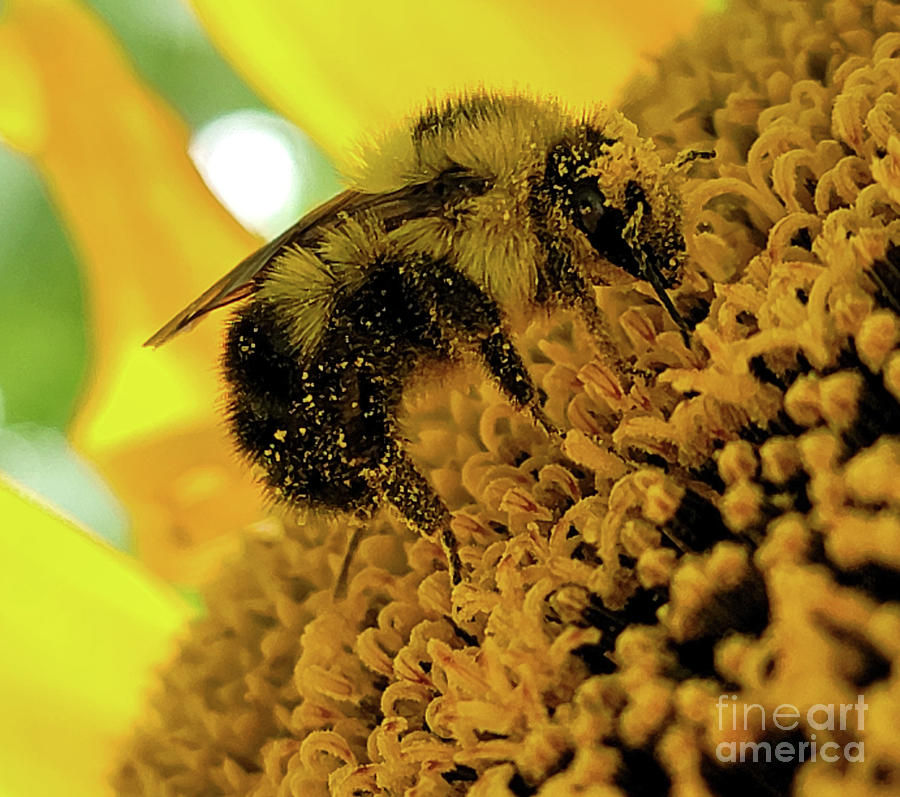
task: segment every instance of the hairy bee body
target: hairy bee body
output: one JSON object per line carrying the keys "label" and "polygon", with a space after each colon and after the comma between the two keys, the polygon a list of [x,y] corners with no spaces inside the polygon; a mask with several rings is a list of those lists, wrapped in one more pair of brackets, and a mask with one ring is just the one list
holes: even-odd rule
{"label": "hairy bee body", "polygon": [[430,108],[361,157],[350,188],[238,265],[148,341],[157,345],[215,307],[248,297],[231,321],[223,363],[229,390],[228,416],[239,447],[261,470],[273,496],[290,504],[362,512],[390,503],[420,532],[442,537],[456,580],[459,572],[447,509],[405,453],[396,415],[408,380],[435,365],[469,355],[480,362],[511,402],[548,428],[535,387],[511,339],[509,320],[540,307],[567,306],[580,310],[610,364],[623,370],[593,297],[591,267],[604,260],[650,282],[675,323],[686,328],[665,291],[681,263],[683,246],[675,169],[662,165],[654,148],[619,114],[600,108],[575,117],[555,102],[482,93]]}
{"label": "hairy bee body", "polygon": [[[276,305],[255,298],[235,318],[229,332],[224,360],[225,377],[230,386],[229,412],[233,430],[241,448],[263,468],[269,488],[280,500],[330,509],[359,510],[375,505],[380,492],[420,526],[431,527],[444,513],[410,468],[400,473],[404,459],[397,422],[397,408],[411,376],[459,355],[461,328],[472,341],[480,335],[488,341],[501,316],[474,284],[447,264],[433,261],[389,259],[372,263],[368,279],[337,301],[317,346],[306,358],[298,360],[289,324]],[[517,387],[517,399],[522,405],[533,399],[528,382]]]}

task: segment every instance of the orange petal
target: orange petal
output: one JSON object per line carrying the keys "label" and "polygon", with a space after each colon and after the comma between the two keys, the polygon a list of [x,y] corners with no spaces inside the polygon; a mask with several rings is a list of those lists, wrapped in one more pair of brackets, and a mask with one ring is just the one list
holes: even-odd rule
{"label": "orange petal", "polygon": [[[221,497],[229,496],[231,523],[216,526],[194,513],[192,533],[207,537],[241,525],[259,514],[258,501],[246,473],[234,463],[230,445],[214,419],[219,386],[215,366],[221,316],[160,350],[143,349],[141,343],[166,320],[258,244],[213,198],[187,156],[188,129],[159,98],[142,85],[105,27],[74,0],[11,0],[0,28],[0,87],[23,85],[29,90],[0,94],[0,134],[36,160],[77,246],[85,266],[94,342],[93,382],[72,431],[75,445],[97,464],[130,510],[148,494],[159,496],[155,512],[135,517],[137,542],[168,540],[174,528],[187,529],[182,506],[166,503],[172,481],[213,464]],[[185,432],[203,444],[190,450],[177,442]]]}
{"label": "orange petal", "polygon": [[689,28],[703,4],[700,0],[645,0],[603,5],[580,0],[529,2],[463,0],[453,3],[424,3],[417,0],[384,0],[375,4],[345,0],[327,3],[266,0],[250,3],[239,0],[191,0],[202,21],[219,48],[258,93],[307,132],[340,163],[353,143],[404,116],[429,98],[471,86],[527,89],[540,94],[551,93],[577,104],[615,100],[616,93],[644,57]]}
{"label": "orange petal", "polygon": [[1,29],[5,42],[13,45],[5,55],[14,74],[25,77],[36,93],[27,106],[9,101],[6,122],[14,118],[19,129],[33,132],[8,137],[36,160],[86,264],[96,348],[94,387],[77,423],[76,438],[90,452],[173,423],[209,416],[211,396],[215,391],[216,324],[206,324],[179,344],[155,353],[139,346],[157,326],[253,248],[256,242],[212,197],[187,156],[188,129],[161,100],[140,83],[115,42],[97,20],[72,0],[13,0]]}
{"label": "orange petal", "polygon": [[0,550],[4,578],[0,579],[0,637],[3,641],[0,676],[0,795],[96,797],[110,792],[106,782],[120,740],[142,709],[152,669],[170,655],[173,636],[192,612],[174,592],[137,567],[133,560],[96,541],[71,522],[52,514],[36,500],[0,478],[0,515],[3,519]]}

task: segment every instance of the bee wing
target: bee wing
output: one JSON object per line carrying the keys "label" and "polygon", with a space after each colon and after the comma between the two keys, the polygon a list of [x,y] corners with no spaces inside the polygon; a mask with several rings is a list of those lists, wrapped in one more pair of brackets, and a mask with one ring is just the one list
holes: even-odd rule
{"label": "bee wing", "polygon": [[334,221],[340,213],[368,212],[378,216],[387,231],[393,229],[405,220],[424,216],[438,212],[447,204],[452,204],[461,198],[484,192],[486,184],[483,179],[470,175],[460,168],[451,168],[431,181],[413,184],[386,194],[370,194],[349,190],[338,195],[309,213],[279,236],[250,255],[185,308],[146,341],[145,346],[159,346],[190,326],[210,311],[248,296],[256,290],[255,277],[272,262],[283,249],[290,245],[305,245],[310,239],[306,237],[320,226]]}
{"label": "bee wing", "polygon": [[255,290],[254,278],[262,271],[285,246],[302,240],[306,233],[345,210],[350,209],[364,195],[351,191],[345,191],[309,213],[276,238],[252,253],[176,315],[144,343],[145,346],[158,347],[191,326],[202,317],[213,310],[248,296]]}

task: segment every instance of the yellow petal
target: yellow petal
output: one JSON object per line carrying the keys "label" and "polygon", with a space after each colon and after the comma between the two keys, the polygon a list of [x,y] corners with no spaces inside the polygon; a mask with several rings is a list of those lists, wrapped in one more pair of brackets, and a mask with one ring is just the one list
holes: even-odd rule
{"label": "yellow petal", "polygon": [[[163,544],[178,529],[188,528],[204,539],[206,527],[218,533],[241,525],[259,514],[258,498],[244,470],[236,464],[224,431],[214,418],[219,389],[215,366],[221,317],[200,325],[198,329],[158,351],[142,348],[142,342],[166,320],[258,244],[212,197],[187,156],[188,130],[179,118],[141,83],[105,27],[74,0],[12,0],[0,27],[0,87],[23,85],[29,90],[6,93],[0,109],[0,134],[36,161],[81,255],[86,276],[94,346],[92,382],[73,429],[74,444],[97,465],[130,510],[148,495],[159,497],[154,511],[135,518],[138,544]],[[182,505],[169,501],[172,481],[212,464],[218,467],[219,497],[229,496],[234,523],[204,526],[202,514],[184,522]],[[175,444],[171,455],[160,441],[181,439],[186,433],[204,444],[190,449]],[[149,456],[162,457],[167,467],[149,467]],[[179,554],[193,541],[182,536]],[[159,560],[175,562],[171,549]],[[130,472],[123,469],[123,460],[133,464]]]}
{"label": "yellow petal", "polygon": [[95,796],[108,793],[106,778],[114,762],[116,746],[142,708],[152,666],[168,658],[174,633],[190,615],[190,609],[176,594],[141,571],[131,559],[96,541],[70,522],[52,514],[30,496],[0,478],[0,517],[3,521],[0,549],[4,577],[0,578],[0,637],[3,641],[0,672],[0,795],[15,797]]}
{"label": "yellow petal", "polygon": [[376,3],[342,0],[330,3],[271,0],[249,3],[238,0],[191,0],[210,35],[247,81],[268,101],[305,130],[341,163],[353,143],[404,116],[427,99],[470,86],[527,89],[541,94],[550,92],[576,104],[615,100],[617,91],[647,53],[656,51],[680,32],[688,30],[702,6],[701,0],[639,0],[602,6],[583,0],[563,2],[489,2],[463,0],[453,3],[423,3],[418,0],[386,0]]}
{"label": "yellow petal", "polygon": [[[107,447],[137,434],[209,414],[210,397],[215,392],[215,324],[203,325],[180,345],[156,352],[140,348],[144,339],[183,303],[214,281],[257,242],[216,203],[194,168],[186,152],[189,130],[175,114],[140,82],[106,29],[74,0],[14,0],[1,31],[16,47],[5,54],[15,74],[24,75],[38,91],[29,108],[19,106],[20,126],[46,130],[43,137],[10,136],[11,144],[32,144],[26,152],[36,160],[86,264],[96,350],[94,387],[79,420],[76,437],[88,450]],[[29,111],[36,119],[25,124]]]}
{"label": "yellow petal", "polygon": [[0,130],[8,143],[21,151],[32,152],[41,147],[46,135],[46,118],[40,106],[40,88],[37,77],[29,67],[27,53],[21,40],[9,26],[2,26],[0,30]]}

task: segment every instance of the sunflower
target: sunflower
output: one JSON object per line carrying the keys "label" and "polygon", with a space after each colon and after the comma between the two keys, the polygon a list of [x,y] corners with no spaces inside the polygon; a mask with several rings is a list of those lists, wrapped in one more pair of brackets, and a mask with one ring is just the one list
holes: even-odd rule
{"label": "sunflower", "polygon": [[[68,436],[73,448],[102,475],[130,517],[136,559],[114,552],[40,497],[5,479],[0,497],[5,528],[3,717],[0,791],[13,795],[103,793],[105,774],[118,766],[120,790],[146,776],[135,752],[158,711],[144,708],[140,730],[126,748],[116,746],[141,710],[151,664],[167,658],[175,631],[197,612],[164,582],[205,589],[209,613],[194,626],[178,660],[217,611],[226,581],[236,587],[228,601],[251,596],[226,573],[217,576],[222,561],[249,545],[275,551],[289,532],[320,565],[321,579],[333,569],[343,538],[313,522],[303,528],[265,516],[255,488],[235,459],[214,410],[219,387],[214,370],[221,329],[211,322],[156,353],[139,345],[163,319],[258,244],[258,238],[221,207],[189,158],[190,109],[163,99],[136,65],[107,22],[126,13],[114,3],[95,3],[108,19],[77,0],[8,0],[0,9],[0,138],[35,165],[67,231],[82,269],[90,331],[90,372]],[[584,103],[612,95],[642,56],[691,24],[692,12],[684,3],[630,3],[610,21],[587,4],[532,4],[526,7],[471,3],[426,12],[410,2],[332,6],[278,2],[250,4],[197,1],[193,10],[210,37],[263,99],[298,125],[339,162],[354,141],[407,113],[429,97],[476,83],[502,87],[526,86]],[[215,791],[225,769],[242,782],[278,726],[252,708],[231,730],[229,761],[202,753],[189,768],[201,768],[196,792]],[[361,563],[382,555],[399,574],[410,562],[398,538],[377,534],[364,541]],[[289,681],[290,656],[260,639],[280,674],[261,674],[255,685],[271,698]],[[443,613],[446,597],[432,575],[433,553],[426,544],[416,547],[422,584]],[[452,467],[432,470],[434,480],[460,492]],[[290,600],[301,600],[307,589],[287,565]],[[47,318],[45,350],[72,342],[72,333],[50,338]],[[457,427],[442,428],[440,408],[432,423],[439,438]],[[270,585],[262,589],[269,599],[291,611]],[[244,754],[245,740],[257,740],[257,754]],[[463,767],[457,783],[467,784],[471,771]],[[222,659],[227,672],[243,657]],[[70,359],[83,357],[77,338]]]}
{"label": "sunflower", "polygon": [[546,412],[567,431],[562,447],[552,445],[488,387],[463,378],[440,398],[412,397],[406,409],[413,453],[451,508],[468,579],[452,589],[436,543],[411,537],[389,516],[371,523],[351,566],[345,597],[330,591],[347,535],[316,521],[275,520],[244,537],[243,552],[208,589],[209,615],[194,625],[134,735],[115,782],[124,794],[598,794],[894,794],[900,779],[897,738],[900,572],[900,352],[900,168],[900,7],[880,0],[826,0],[809,3],[745,0],[703,23],[626,93],[625,111],[673,157],[686,149],[713,151],[716,158],[695,163],[685,198],[685,237],[690,257],[676,299],[698,316],[691,349],[666,325],[661,308],[641,302],[638,284],[597,290],[621,349],[656,376],[623,389],[577,322],[563,315],[533,322],[518,339],[547,398]]}
{"label": "sunflower", "polygon": [[655,376],[624,388],[599,358],[580,324],[563,315],[534,322],[518,336],[531,372],[547,395],[546,412],[567,431],[562,447],[551,444],[492,390],[463,378],[440,397],[410,397],[406,416],[413,454],[452,509],[467,579],[452,589],[436,542],[412,538],[389,516],[370,523],[350,570],[345,597],[331,590],[347,535],[316,521],[274,521],[244,538],[244,550],[207,592],[210,614],[193,626],[134,736],[115,783],[123,794],[375,795],[894,794],[900,777],[896,729],[900,641],[900,442],[900,247],[900,144],[900,7],[884,2],[746,0],[702,24],[626,94],[625,110],[674,157],[686,149],[713,151],[716,158],[695,162],[685,197],[684,233],[690,255],[676,299],[698,316],[690,350],[635,284],[597,289],[619,346]]}

